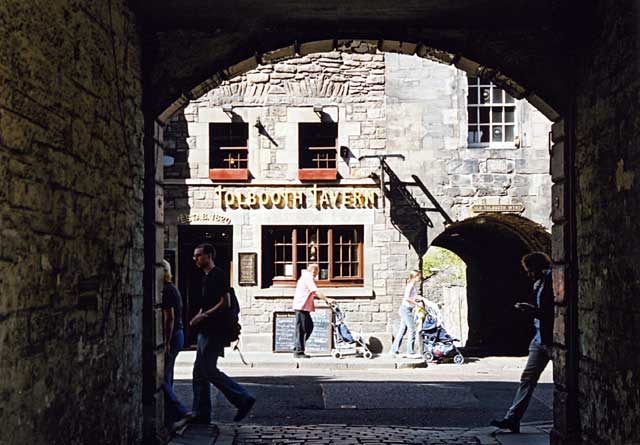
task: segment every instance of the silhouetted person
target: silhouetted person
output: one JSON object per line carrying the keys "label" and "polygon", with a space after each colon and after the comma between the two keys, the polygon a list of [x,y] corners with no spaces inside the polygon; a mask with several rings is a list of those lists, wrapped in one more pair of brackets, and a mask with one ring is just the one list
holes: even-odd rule
{"label": "silhouetted person", "polygon": [[187,423],[192,418],[192,414],[178,399],[173,389],[174,367],[177,356],[184,346],[184,336],[182,316],[182,296],[172,281],[171,267],[168,261],[164,260],[164,283],[162,297],[163,321],[163,335],[165,347],[165,360],[163,389],[165,393],[165,423],[169,431],[173,432]]}
{"label": "silhouetted person", "polygon": [[551,359],[553,336],[554,308],[554,296],[553,292],[549,257],[541,252],[534,252],[524,256],[521,261],[523,267],[530,277],[535,280],[533,287],[533,292],[536,304],[524,303],[516,303],[514,307],[533,316],[536,333],[530,344],[527,363],[522,373],[520,383],[512,404],[503,419],[495,419],[491,421],[491,425],[500,428],[510,430],[517,433],[520,429],[520,421],[526,410],[541,373]]}
{"label": "silhouetted person", "polygon": [[255,398],[248,393],[246,389],[222,372],[217,367],[218,357],[223,355],[226,339],[225,329],[228,329],[228,323],[225,323],[229,309],[229,295],[228,274],[214,264],[216,251],[211,244],[200,244],[195,248],[193,258],[197,266],[203,271],[201,296],[196,305],[198,312],[189,323],[198,329],[196,358],[193,371],[193,409],[196,423],[209,423],[211,419],[211,405],[209,383],[213,384],[238,410],[233,421],[240,421],[248,414],[255,402]]}

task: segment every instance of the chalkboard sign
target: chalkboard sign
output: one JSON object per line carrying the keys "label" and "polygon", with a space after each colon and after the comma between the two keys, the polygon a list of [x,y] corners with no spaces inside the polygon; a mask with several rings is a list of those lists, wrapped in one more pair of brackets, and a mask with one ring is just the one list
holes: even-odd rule
{"label": "chalkboard sign", "polygon": [[[330,352],[332,343],[332,331],[331,320],[332,314],[330,309],[318,309],[311,314],[314,325],[313,333],[306,343],[306,352]],[[292,352],[294,347],[295,339],[295,312],[291,311],[289,312],[274,312],[273,321],[272,346],[273,352]]]}

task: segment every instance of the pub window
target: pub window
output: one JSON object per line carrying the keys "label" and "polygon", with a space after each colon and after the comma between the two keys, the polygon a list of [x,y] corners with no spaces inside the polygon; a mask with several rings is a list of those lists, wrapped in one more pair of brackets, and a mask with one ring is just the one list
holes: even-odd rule
{"label": "pub window", "polygon": [[468,108],[468,146],[483,146],[496,145],[513,146],[515,142],[516,130],[516,100],[507,93],[490,82],[482,80],[478,77],[469,77]]}
{"label": "pub window", "polygon": [[324,123],[300,123],[298,128],[299,134],[299,179],[304,180],[335,180],[337,176],[337,148],[338,128],[337,124],[332,122]]}
{"label": "pub window", "polygon": [[237,123],[210,123],[210,178],[221,180],[244,180],[248,179],[248,124],[243,122]]}
{"label": "pub window", "polygon": [[318,263],[320,267],[318,282],[319,286],[339,286],[360,285],[363,281],[362,271],[363,267],[363,226],[264,226],[263,231],[263,268],[264,286],[293,286],[303,270],[311,263]]}

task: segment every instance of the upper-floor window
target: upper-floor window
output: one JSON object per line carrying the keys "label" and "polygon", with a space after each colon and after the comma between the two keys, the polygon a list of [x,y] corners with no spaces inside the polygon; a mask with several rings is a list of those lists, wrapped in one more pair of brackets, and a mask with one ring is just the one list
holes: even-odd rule
{"label": "upper-floor window", "polygon": [[300,123],[298,128],[299,138],[299,179],[304,180],[335,180],[337,176],[337,148],[338,128],[337,124],[332,122],[326,123]]}
{"label": "upper-floor window", "polygon": [[318,279],[319,285],[350,285],[362,283],[363,251],[363,226],[265,226],[263,230],[263,276],[265,280],[265,285],[283,285],[292,286],[300,275],[301,271],[311,263],[318,263],[320,267],[320,273]]}
{"label": "upper-floor window", "polygon": [[248,179],[248,124],[243,122],[237,123],[210,123],[210,172],[209,176],[211,179],[226,180],[244,180]]}
{"label": "upper-floor window", "polygon": [[468,142],[469,146],[488,145],[513,145],[516,134],[516,102],[514,98],[490,82],[477,77],[469,77],[468,108]]}

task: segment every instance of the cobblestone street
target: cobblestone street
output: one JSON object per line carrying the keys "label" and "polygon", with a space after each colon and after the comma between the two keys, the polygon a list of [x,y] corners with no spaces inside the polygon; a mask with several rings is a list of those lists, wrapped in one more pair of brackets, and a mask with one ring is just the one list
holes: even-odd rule
{"label": "cobblestone street", "polygon": [[[451,364],[432,365],[427,368],[395,368],[409,363],[394,363],[391,359],[378,357],[367,363],[372,369],[332,369],[336,362],[330,358],[317,357],[299,366],[289,356],[248,354],[247,359],[251,367],[244,366],[231,354],[222,361],[224,370],[248,388],[259,400],[243,424],[231,422],[236,409],[214,390],[214,426],[191,425],[172,441],[172,445],[262,445],[307,444],[313,445],[408,444],[442,445],[447,444],[512,445],[547,445],[551,419],[551,365],[545,370],[519,434],[508,434],[487,426],[490,419],[502,414],[510,402],[526,357],[495,357],[471,360],[463,366]],[[193,354],[183,353],[177,368],[177,394],[187,405],[191,403],[191,384],[189,378]],[[339,363],[343,364],[358,363],[353,360]]]}
{"label": "cobblestone street", "polygon": [[474,434],[467,429],[447,428],[422,428],[388,427],[354,426],[335,424],[333,425],[322,425],[275,427],[255,426],[251,425],[238,427],[238,434],[234,444],[240,445],[295,444],[318,445],[341,444],[339,445],[382,444],[394,445],[417,444],[478,444]]}
{"label": "cobblestone street", "polygon": [[533,422],[522,427],[521,434],[497,433],[494,428],[442,428],[432,427],[424,428],[395,426],[391,427],[351,426],[344,424],[327,424],[296,426],[276,426],[221,424],[213,426],[194,425],[189,427],[169,445],[294,445],[298,444],[323,445],[362,445],[366,444],[397,445],[445,445],[449,444],[460,445],[474,444],[481,445],[548,445],[548,435],[553,425],[549,422]]}

